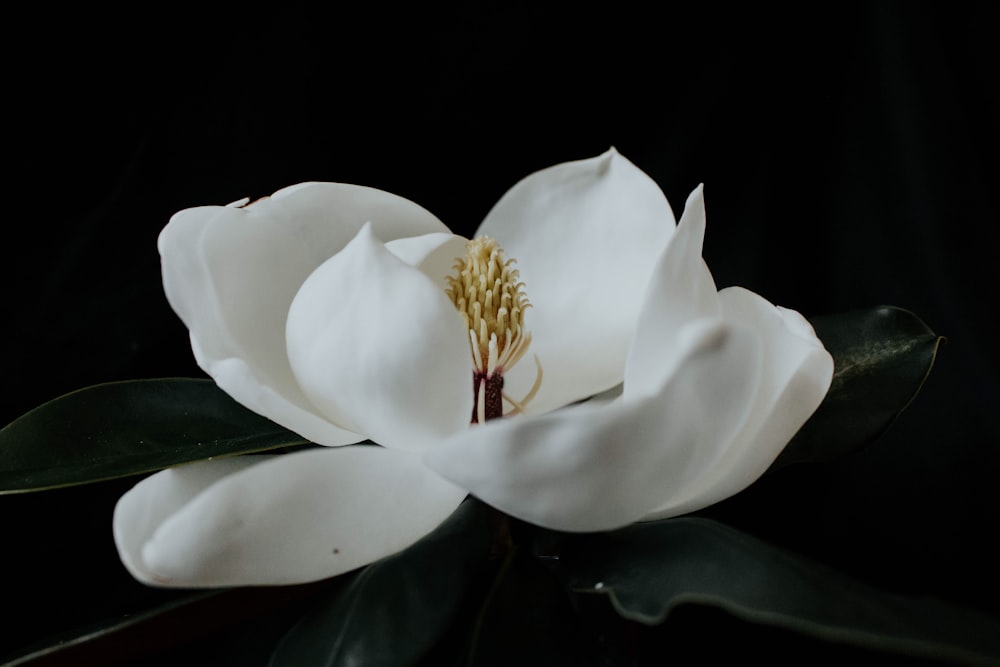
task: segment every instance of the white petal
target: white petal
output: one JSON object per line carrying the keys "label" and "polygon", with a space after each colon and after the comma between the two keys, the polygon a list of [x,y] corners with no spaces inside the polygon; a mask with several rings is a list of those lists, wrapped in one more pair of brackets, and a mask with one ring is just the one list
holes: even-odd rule
{"label": "white petal", "polygon": [[201,345],[192,332],[191,343],[195,358],[201,367],[213,377],[219,387],[251,409],[293,430],[310,441],[327,446],[338,446],[362,441],[366,437],[335,424],[324,417],[305,399],[297,385],[283,385],[283,394],[270,385],[261,383],[258,373],[242,359],[234,357],[217,360],[208,359],[201,349]]}
{"label": "white petal", "polygon": [[340,574],[402,549],[432,530],[458,506],[466,493],[428,471],[415,456],[373,447],[361,446],[333,450],[315,449],[275,458],[231,474],[227,460],[205,462],[159,473],[137,485],[119,501],[115,514],[115,538],[123,560],[135,577],[149,584],[184,587],[290,584],[312,581]]}
{"label": "white petal", "polygon": [[389,252],[367,226],[343,250],[316,270],[301,287],[289,312],[287,333],[288,355],[298,383],[314,405],[332,421],[345,425],[388,447],[413,450],[434,446],[443,438],[468,427],[472,409],[472,363],[468,339],[460,316],[439,285]]}
{"label": "white petal", "polygon": [[448,286],[446,278],[454,273],[453,267],[455,260],[465,255],[467,239],[457,235],[437,233],[398,239],[385,243],[386,249],[407,264],[417,268],[429,278],[444,292]]}
{"label": "white petal", "polygon": [[341,184],[309,183],[287,188],[243,208],[212,206],[189,209],[175,214],[158,239],[166,297],[190,331],[199,365],[230,395],[249,408],[320,444],[337,445],[359,440],[359,436],[318,417],[294,381],[285,351],[284,329],[287,310],[299,286],[317,266],[341,249],[368,220],[382,239],[446,231],[444,225],[424,209],[400,197],[369,188]]}
{"label": "white petal", "polygon": [[701,319],[721,319],[721,310],[715,284],[702,256],[702,251],[706,221],[702,187],[698,186],[689,197],[676,231],[658,260],[647,288],[636,334],[626,366],[624,391],[625,396],[646,394],[657,389],[681,359],[678,337],[686,324]]}
{"label": "white petal", "polygon": [[719,292],[725,321],[732,325],[750,328],[759,333],[763,347],[763,370],[748,420],[717,463],[685,489],[680,489],[647,518],[662,518],[694,511],[735,494],[751,484],[763,474],[798,430],[822,402],[832,379],[833,361],[805,319],[798,312],[776,307],[758,295],[742,288],[732,287]]}
{"label": "white petal", "polygon": [[[526,313],[526,326],[533,336],[532,352],[538,355],[544,368],[545,379],[529,410],[540,413],[592,395],[622,382],[627,352],[635,329],[644,292],[654,264],[674,228],[674,218],[664,195],[649,177],[613,149],[596,158],[557,165],[528,176],[506,193],[489,213],[476,235],[495,237],[517,264],[532,308]],[[534,363],[522,362],[505,379],[510,395],[521,396],[535,379]]]}
{"label": "white petal", "polygon": [[760,372],[760,347],[754,332],[709,321],[688,324],[678,338],[684,357],[672,376],[652,396],[600,405],[586,403],[535,418],[511,418],[475,428],[425,457],[429,465],[496,508],[533,523],[558,530],[587,531],[613,529],[642,518],[674,490],[703,475],[746,420]]}
{"label": "white petal", "polygon": [[147,477],[121,498],[116,506],[113,518],[113,534],[120,558],[128,571],[137,579],[146,583],[163,583],[155,580],[155,575],[149,572],[142,560],[142,548],[151,539],[156,528],[194,497],[223,478],[273,457],[269,456],[243,456],[204,461],[180,467],[167,469]]}

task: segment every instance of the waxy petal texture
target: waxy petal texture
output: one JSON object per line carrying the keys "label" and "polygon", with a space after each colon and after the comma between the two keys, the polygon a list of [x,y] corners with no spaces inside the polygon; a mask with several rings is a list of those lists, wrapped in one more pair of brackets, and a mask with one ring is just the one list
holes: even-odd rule
{"label": "waxy petal texture", "polygon": [[297,382],[318,410],[333,422],[365,434],[386,447],[408,450],[423,450],[468,427],[472,410],[472,363],[467,336],[460,316],[439,285],[392,253],[365,227],[349,245],[319,268],[303,284],[290,309],[287,326],[288,354]]}
{"label": "waxy petal texture", "polygon": [[457,235],[437,233],[391,240],[385,244],[386,249],[405,263],[418,269],[444,293],[448,286],[446,278],[454,273],[454,266],[456,259],[465,255],[468,240]]}
{"label": "waxy petal texture", "polygon": [[133,577],[147,583],[156,583],[156,576],[147,569],[142,557],[143,548],[160,525],[193,498],[216,482],[230,475],[272,458],[268,456],[240,456],[199,462],[180,467],[167,469],[146,478],[121,498],[116,506],[113,519],[113,534],[120,558]]}
{"label": "waxy petal texture", "polygon": [[750,412],[750,418],[713,466],[703,476],[688,487],[673,494],[647,518],[654,519],[682,514],[700,509],[733,495],[748,486],[762,475],[825,397],[832,379],[833,359],[817,339],[809,323],[796,312],[776,307],[758,295],[741,287],[723,289],[719,294],[725,322],[757,332],[763,346],[763,370]]}
{"label": "waxy petal texture", "polygon": [[677,229],[656,264],[651,277],[645,288],[645,297],[634,339],[631,346],[625,372],[624,397],[644,395],[657,390],[680,361],[682,348],[678,343],[678,338],[688,323],[703,319],[720,320],[722,311],[714,281],[702,257],[702,251],[706,221],[702,189],[700,185],[689,197]]}
{"label": "waxy petal texture", "polygon": [[234,472],[228,460],[208,461],[159,473],[141,482],[119,501],[114,520],[115,536],[124,561],[137,579],[153,585],[187,587],[293,584],[331,577],[399,551],[432,530],[460,504],[466,492],[445,481],[423,466],[418,458],[377,447],[359,446],[335,449],[316,449],[273,458]]}
{"label": "waxy petal texture", "polygon": [[641,519],[671,494],[671,489],[682,489],[705,474],[746,421],[761,372],[760,342],[754,332],[705,320],[687,325],[678,337],[681,361],[656,392],[641,399],[601,405],[584,404],[532,419],[510,419],[478,426],[425,457],[430,466],[497,509],[540,526],[567,531],[592,531],[614,529]]}
{"label": "waxy petal texture", "polygon": [[[691,478],[685,486],[670,489],[661,505],[646,518],[663,518],[694,511],[735,494],[759,478],[826,395],[832,375],[832,360],[808,324],[797,312],[777,308],[752,292],[736,287],[718,292],[701,256],[705,229],[705,210],[701,186],[690,195],[677,230],[654,271],[626,371],[623,400],[645,395],[679,362],[677,337],[687,322],[704,318],[715,319],[756,333],[762,346],[763,370],[749,410],[750,418],[728,443],[719,443],[712,466],[706,466],[702,475]],[[712,403],[719,412],[738,408],[714,399]]]}
{"label": "waxy petal texture", "polygon": [[245,406],[320,444],[339,445],[364,439],[361,435],[339,427],[317,415],[295,382],[285,351],[285,318],[292,299],[307,276],[354,237],[363,224],[369,221],[382,240],[435,232],[447,232],[445,226],[426,210],[400,197],[367,187],[324,183],[306,183],[281,190],[271,197],[241,208],[213,206],[188,209],[175,215],[159,237],[164,285],[168,300],[190,331],[197,362],[230,395]]}
{"label": "waxy petal texture", "polygon": [[[528,413],[541,413],[590,396],[622,382],[626,357],[636,327],[645,287],[655,263],[674,228],[674,216],[661,190],[649,177],[613,149],[596,158],[557,165],[528,176],[508,191],[488,214],[476,235],[497,238],[509,257],[515,258],[527,295],[533,306],[526,315],[526,326],[533,336],[532,351],[542,362],[545,380]],[[510,396],[522,396],[535,378],[535,365],[526,359],[505,378]]]}

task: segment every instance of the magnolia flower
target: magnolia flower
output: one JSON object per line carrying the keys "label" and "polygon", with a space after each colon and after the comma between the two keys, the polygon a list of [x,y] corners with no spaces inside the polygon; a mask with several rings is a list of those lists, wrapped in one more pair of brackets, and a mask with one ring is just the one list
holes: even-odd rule
{"label": "magnolia flower", "polygon": [[[114,513],[114,537],[123,562],[136,579],[157,585],[210,586],[298,583],[336,575],[400,550],[430,532],[470,493],[511,516],[560,531],[598,531],[689,512],[727,498],[757,479],[819,404],[832,381],[832,360],[804,318],[739,287],[718,291],[701,255],[705,216],[701,187],[690,195],[678,225],[658,185],[613,149],[598,157],[543,169],[516,184],[490,211],[472,242],[454,235],[428,211],[398,196],[362,186],[327,183],[296,184],[258,202],[188,209],[175,214],[159,238],[166,295],[189,330],[196,361],[234,400],[325,447],[282,456],[248,456],[204,461],[155,473],[123,496]],[[369,438],[381,446],[341,447]]]}

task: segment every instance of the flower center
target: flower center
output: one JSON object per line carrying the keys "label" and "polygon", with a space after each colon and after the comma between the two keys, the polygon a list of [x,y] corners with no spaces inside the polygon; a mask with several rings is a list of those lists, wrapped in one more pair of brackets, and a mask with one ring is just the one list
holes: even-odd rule
{"label": "flower center", "polygon": [[504,416],[504,400],[512,406],[508,414],[520,413],[537,392],[542,376],[540,363],[535,359],[538,370],[534,385],[527,395],[519,401],[511,399],[503,390],[503,373],[514,366],[525,354],[531,342],[531,336],[524,326],[524,312],[530,305],[524,291],[524,283],[518,281],[519,273],[513,266],[515,259],[507,259],[497,240],[484,237],[467,242],[465,256],[458,258],[453,266],[455,273],[447,278],[446,293],[459,311],[469,332],[470,347],[473,363],[473,377],[474,405],[471,423],[479,423]]}

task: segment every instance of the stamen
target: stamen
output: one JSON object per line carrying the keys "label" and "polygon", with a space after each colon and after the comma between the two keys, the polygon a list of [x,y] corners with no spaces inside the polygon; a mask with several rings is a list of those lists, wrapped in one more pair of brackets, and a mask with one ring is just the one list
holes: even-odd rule
{"label": "stamen", "polygon": [[486,386],[487,380],[483,377],[476,388],[477,407],[476,405],[476,415],[478,418],[476,422],[481,423],[485,423],[486,419]]}
{"label": "stamen", "polygon": [[513,401],[502,392],[504,373],[514,367],[527,351],[532,337],[524,327],[524,313],[531,305],[526,298],[524,282],[519,282],[519,272],[513,267],[515,260],[505,258],[503,250],[495,240],[485,237],[467,242],[465,256],[456,260],[453,266],[454,274],[447,277],[446,293],[463,316],[463,320],[469,331],[470,350],[473,363],[475,406],[471,421],[479,422],[503,416],[503,399],[515,407],[511,414],[523,411],[524,407],[536,394],[541,382],[541,366],[537,359],[538,371],[534,385],[528,395],[520,401]]}
{"label": "stamen", "polygon": [[502,394],[503,399],[509,402],[515,408],[507,414],[514,414],[523,413],[527,404],[533,399],[540,387],[542,382],[543,372],[540,361],[536,354],[534,358],[536,365],[536,379],[528,393],[520,400],[516,401],[510,397],[505,393]]}
{"label": "stamen", "polygon": [[483,362],[481,354],[481,350],[477,342],[475,332],[470,329],[469,333],[474,366],[477,368],[483,367]]}
{"label": "stamen", "polygon": [[498,364],[498,346],[496,333],[492,333],[488,348],[489,350],[489,354],[486,375],[488,377],[494,375],[496,372]]}

